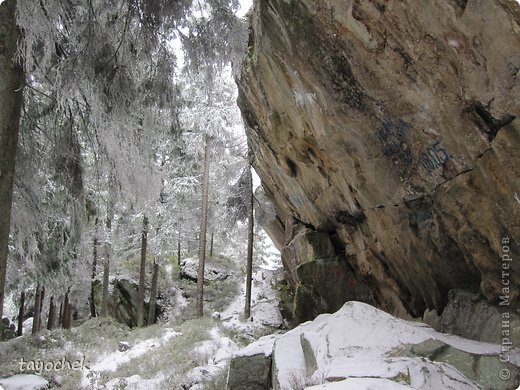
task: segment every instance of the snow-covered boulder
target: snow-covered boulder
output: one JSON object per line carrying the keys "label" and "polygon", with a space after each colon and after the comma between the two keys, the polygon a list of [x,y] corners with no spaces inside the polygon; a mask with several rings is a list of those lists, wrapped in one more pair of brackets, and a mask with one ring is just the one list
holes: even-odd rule
{"label": "snow-covered boulder", "polygon": [[0,379],[0,389],[9,390],[40,390],[48,388],[48,381],[42,377],[37,375],[29,374],[18,374],[4,379]]}
{"label": "snow-covered boulder", "polygon": [[[181,262],[180,275],[183,278],[194,281],[197,281],[198,276],[198,272],[199,260],[196,258],[186,258]],[[208,262],[205,265],[205,270],[204,277],[205,281],[226,280],[230,275],[229,271],[224,269],[223,267],[219,267],[215,266]]]}
{"label": "snow-covered boulder", "polygon": [[[263,353],[268,357],[272,351],[272,388],[279,390],[288,390],[309,388],[314,390],[323,389],[442,389],[470,390],[477,389],[517,389],[519,379],[520,351],[514,348],[501,356],[501,346],[464,339],[460,337],[439,333],[422,323],[402,320],[366,304],[358,302],[347,302],[337,313],[318,316],[314,321],[307,322],[280,336],[275,336],[271,346],[261,339],[237,353],[237,357]],[[236,367],[232,362],[229,377],[238,376],[233,371]],[[247,372],[242,371],[241,376],[247,378]],[[227,386],[231,390],[241,388]]]}
{"label": "snow-covered boulder", "polygon": [[273,346],[277,336],[272,335],[262,337],[256,342],[237,352],[234,356],[231,362],[228,376],[227,385],[227,390],[267,390],[271,388],[271,376],[272,356]]}

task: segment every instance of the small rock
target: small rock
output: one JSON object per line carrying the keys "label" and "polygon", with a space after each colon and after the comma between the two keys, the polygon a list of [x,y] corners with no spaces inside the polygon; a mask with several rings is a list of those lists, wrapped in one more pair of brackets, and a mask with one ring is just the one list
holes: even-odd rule
{"label": "small rock", "polygon": [[120,342],[119,343],[118,349],[120,352],[124,352],[128,350],[132,347],[130,343],[122,341]]}

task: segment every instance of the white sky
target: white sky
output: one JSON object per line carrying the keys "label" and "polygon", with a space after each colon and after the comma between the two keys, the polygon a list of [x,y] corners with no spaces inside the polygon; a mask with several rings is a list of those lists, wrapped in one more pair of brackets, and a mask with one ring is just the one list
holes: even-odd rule
{"label": "white sky", "polygon": [[[247,13],[252,6],[253,0],[240,0],[240,8],[237,13],[237,16],[242,17]],[[519,1],[520,3],[520,0],[516,0]]]}

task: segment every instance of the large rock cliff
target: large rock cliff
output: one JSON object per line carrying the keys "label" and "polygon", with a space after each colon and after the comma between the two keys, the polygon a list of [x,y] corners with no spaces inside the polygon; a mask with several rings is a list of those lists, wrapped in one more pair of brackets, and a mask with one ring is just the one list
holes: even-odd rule
{"label": "large rock cliff", "polygon": [[505,310],[513,317],[519,306],[520,262],[520,102],[520,4],[509,0],[257,0],[252,13],[248,55],[239,82],[239,99],[254,157],[254,166],[277,213],[269,219],[291,284],[295,291],[295,315],[302,322],[322,312],[334,312],[348,299],[363,300],[399,316],[421,317],[425,312],[440,316],[455,290],[475,294],[468,304],[481,302]]}

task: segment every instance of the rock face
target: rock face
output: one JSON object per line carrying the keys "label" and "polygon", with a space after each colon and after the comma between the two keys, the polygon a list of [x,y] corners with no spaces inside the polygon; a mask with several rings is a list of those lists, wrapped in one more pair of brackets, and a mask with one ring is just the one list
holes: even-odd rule
{"label": "rock face", "polygon": [[317,313],[334,311],[347,299],[364,300],[396,315],[419,317],[427,310],[441,314],[453,288],[481,294],[487,302],[516,316],[520,300],[520,119],[516,118],[520,112],[520,4],[506,0],[407,0],[403,1],[367,0],[258,0],[252,15],[248,55],[239,82],[239,101],[255,157],[254,163],[266,194],[272,201],[277,215],[269,221],[281,226],[286,235],[274,232],[292,286],[296,291],[296,317],[301,321],[314,317]]}
{"label": "rock face", "polygon": [[[490,304],[480,295],[473,294],[459,290],[451,290],[449,296],[448,304],[440,316],[434,311],[428,311],[423,315],[423,321],[438,330],[442,332],[457,334],[463,334],[468,338],[485,340],[499,344],[507,344],[512,343],[517,347],[520,343],[520,317],[515,315],[505,316],[506,311],[501,312],[502,310]],[[501,321],[504,313],[504,323]]]}

